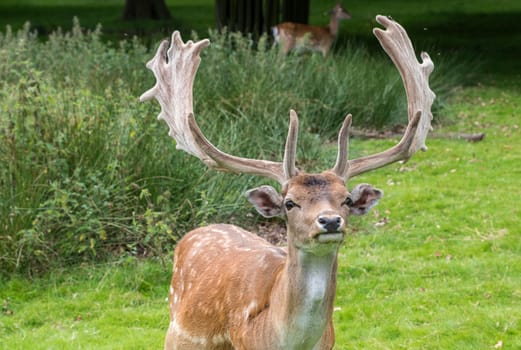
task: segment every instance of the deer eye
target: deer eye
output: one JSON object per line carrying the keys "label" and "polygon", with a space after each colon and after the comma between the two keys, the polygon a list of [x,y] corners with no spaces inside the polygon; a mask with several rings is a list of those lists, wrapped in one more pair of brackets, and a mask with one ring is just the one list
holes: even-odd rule
{"label": "deer eye", "polygon": [[353,205],[353,201],[352,201],[351,197],[347,197],[342,204],[347,206],[351,206]]}
{"label": "deer eye", "polygon": [[284,204],[286,208],[288,211],[295,207],[298,207],[298,205],[291,200],[286,200]]}

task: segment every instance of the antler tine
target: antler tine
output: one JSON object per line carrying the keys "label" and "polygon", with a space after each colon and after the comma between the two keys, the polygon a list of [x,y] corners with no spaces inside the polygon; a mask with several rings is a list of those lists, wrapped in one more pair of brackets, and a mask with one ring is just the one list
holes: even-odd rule
{"label": "antler tine", "polygon": [[298,131],[299,122],[297,113],[293,110],[290,110],[290,124],[286,141],[284,156],[283,165],[284,175],[286,179],[288,179],[296,175],[297,175],[298,171],[295,165],[296,159],[296,148],[297,143]]}
{"label": "antler tine", "polygon": [[237,157],[223,152],[210,143],[202,133],[194,118],[193,109],[193,83],[201,60],[200,52],[211,43],[206,39],[194,43],[190,40],[184,44],[178,31],[175,31],[172,36],[170,43],[166,40],[161,43],[155,55],[146,65],[154,74],[156,78],[156,85],[141,95],[140,101],[145,101],[153,98],[157,99],[161,107],[161,111],[157,118],[165,120],[169,127],[169,135],[175,139],[177,143],[176,147],[200,159],[209,167],[219,170],[263,176],[273,179],[282,184],[297,173],[295,166],[296,135],[298,128],[298,120],[294,111],[292,115],[284,159],[284,163]]}
{"label": "antler tine", "polygon": [[346,180],[342,175],[348,173],[349,169],[349,136],[352,120],[352,115],[348,114],[345,119],[339,133],[338,140],[338,144],[337,159],[332,171],[342,177]]}
{"label": "antler tine", "polygon": [[432,115],[431,108],[435,95],[429,86],[428,79],[435,66],[427,53],[421,53],[422,63],[418,62],[411,42],[406,32],[402,26],[388,17],[378,15],[375,19],[387,29],[374,28],[373,32],[388,55],[398,69],[405,87],[407,99],[409,124],[400,142],[393,147],[383,152],[373,155],[356,159],[349,161],[349,165],[343,168],[341,173],[336,173],[346,180],[360,174],[389,164],[401,160],[407,160],[418,150],[427,150],[425,143],[428,132],[432,129],[431,125]]}
{"label": "antler tine", "polygon": [[208,166],[223,171],[231,171],[237,173],[243,173],[260,176],[267,177],[277,181],[281,184],[283,184],[289,179],[285,177],[282,167],[283,163],[269,161],[244,158],[234,156],[221,151],[208,141],[204,135],[203,135],[192,114],[189,114],[189,121],[190,129],[193,133],[193,136],[195,140],[201,148],[204,153],[211,155],[212,165],[203,160]]}

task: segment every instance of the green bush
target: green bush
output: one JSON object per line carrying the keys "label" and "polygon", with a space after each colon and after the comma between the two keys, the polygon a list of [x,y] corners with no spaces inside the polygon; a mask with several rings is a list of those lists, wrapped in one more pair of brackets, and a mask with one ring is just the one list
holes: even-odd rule
{"label": "green bush", "polygon": [[[167,127],[155,119],[159,109],[156,103],[138,104],[137,96],[153,85],[154,78],[143,64],[153,55],[136,39],[116,45],[100,41],[101,27],[91,32],[84,32],[76,19],[71,33],[55,32],[43,43],[28,26],[14,34],[8,27],[0,38],[0,269],[3,273],[44,271],[51,267],[130,254],[139,256],[163,253],[187,230],[203,223],[230,217],[241,218],[248,210],[239,194],[258,183],[258,179],[225,175],[209,172],[195,159],[175,150],[174,141],[167,136]],[[233,33],[209,33],[212,44],[204,53],[194,92],[196,114],[202,129],[217,146],[230,153],[248,157],[280,159],[288,123],[288,111],[292,107],[301,115],[303,129],[299,141],[299,165],[311,171],[332,166],[332,154],[322,147],[326,140],[333,139],[346,113],[353,113],[356,127],[378,128],[405,122],[405,97],[399,76],[389,60],[382,55],[375,57],[365,49],[352,46],[324,60],[321,56],[305,54],[284,56],[269,47],[266,37],[257,42]],[[446,94],[456,83],[461,71],[439,64],[439,71],[449,71],[449,75],[434,75],[433,85]]]}

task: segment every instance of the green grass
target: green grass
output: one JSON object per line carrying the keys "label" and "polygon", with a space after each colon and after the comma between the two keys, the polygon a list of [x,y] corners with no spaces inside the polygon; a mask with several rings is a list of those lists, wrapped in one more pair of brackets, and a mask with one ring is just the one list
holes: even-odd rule
{"label": "green grass", "polygon": [[92,266],[72,269],[67,271],[55,270],[43,279],[28,279],[13,278],[4,284],[0,296],[3,303],[0,325],[1,349],[24,349],[30,347],[36,349],[147,349],[160,348],[164,336],[163,325],[168,322],[167,303],[163,292],[169,280],[166,266],[152,261],[144,262],[127,260],[120,263],[107,265],[100,267]]}
{"label": "green grass", "polygon": [[[519,203],[521,170],[520,135],[518,113],[521,103],[519,89],[508,91],[484,87],[466,89],[454,98],[450,113],[459,118],[457,123],[440,131],[487,131],[486,139],[479,144],[455,140],[429,139],[429,152],[416,157],[400,171],[400,167],[389,168],[360,179],[383,186],[386,194],[378,209],[378,217],[361,219],[351,223],[356,227],[364,226],[348,243],[340,258],[341,263],[337,304],[343,308],[335,314],[339,331],[339,348],[404,349],[490,349],[501,340],[507,349],[521,347],[521,267],[517,262],[521,249],[517,220],[521,215]],[[384,216],[390,222],[377,230],[372,224],[381,221]]]}

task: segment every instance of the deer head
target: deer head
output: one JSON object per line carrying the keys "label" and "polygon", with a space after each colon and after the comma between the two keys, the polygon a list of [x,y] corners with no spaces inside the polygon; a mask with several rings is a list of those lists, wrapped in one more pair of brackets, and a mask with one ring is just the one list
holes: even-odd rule
{"label": "deer head", "polygon": [[335,19],[342,20],[351,19],[351,15],[349,11],[344,8],[338,1],[335,6],[332,10],[329,11],[329,16],[337,18]]}

